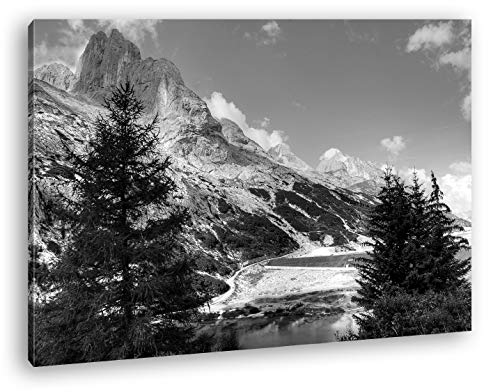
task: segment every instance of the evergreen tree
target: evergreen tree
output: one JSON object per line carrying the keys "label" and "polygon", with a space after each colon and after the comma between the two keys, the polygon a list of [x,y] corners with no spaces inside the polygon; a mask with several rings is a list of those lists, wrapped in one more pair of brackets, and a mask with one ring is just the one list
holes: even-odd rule
{"label": "evergreen tree", "polygon": [[374,208],[368,219],[367,235],[372,239],[373,250],[368,253],[368,257],[362,258],[358,268],[360,277],[357,281],[360,286],[356,300],[363,306],[369,309],[374,301],[383,294],[389,293],[394,289],[406,284],[409,265],[404,257],[411,234],[411,203],[406,190],[404,182],[390,169],[386,169],[384,176],[384,184],[378,196],[379,202]]}
{"label": "evergreen tree", "polygon": [[388,171],[385,175],[385,185],[379,193],[380,204],[375,206],[368,222],[368,235],[372,238],[374,246],[368,257],[363,259],[359,267],[359,288],[357,301],[368,311],[355,317],[359,327],[358,339],[470,330],[470,286],[467,280],[467,275],[470,269],[470,259],[460,258],[459,251],[468,249],[467,240],[451,234],[461,228],[455,224],[449,208],[442,200],[443,196],[434,174],[431,174],[432,188],[430,196],[426,197],[423,189],[414,171],[412,185],[408,187],[395,175]]}
{"label": "evergreen tree", "polygon": [[429,240],[429,234],[430,230],[429,226],[428,205],[428,201],[421,183],[419,181],[416,171],[414,170],[411,186],[408,189],[409,199],[411,204],[410,225],[410,236],[404,256],[409,266],[409,272],[406,284],[402,286],[410,292],[423,292],[428,290],[429,276],[427,269],[428,261],[427,243]]}
{"label": "evergreen tree", "polygon": [[143,357],[189,352],[193,339],[192,322],[198,318],[197,308],[207,300],[206,296],[193,288],[193,277],[188,257],[178,241],[189,218],[187,210],[175,205],[176,185],[169,175],[170,161],[158,152],[159,138],[156,118],[147,124],[140,121],[145,111],[143,105],[135,96],[133,87],[128,82],[114,90],[105,104],[108,114],[98,116],[95,122],[95,134],[83,155],[69,151],[74,168],[74,176],[68,184],[73,191],[71,199],[66,198],[60,213],[67,234],[66,245],[59,262],[50,272],[52,299],[43,305],[36,318],[34,362],[39,365]]}
{"label": "evergreen tree", "polygon": [[437,292],[448,290],[465,285],[468,286],[467,276],[470,270],[470,258],[460,258],[460,252],[470,249],[467,239],[451,234],[463,230],[460,226],[456,224],[450,209],[443,201],[443,194],[437,182],[435,175],[431,171],[431,177],[432,189],[428,204],[428,222],[430,230],[426,246],[428,255],[428,265],[426,268],[428,288]]}

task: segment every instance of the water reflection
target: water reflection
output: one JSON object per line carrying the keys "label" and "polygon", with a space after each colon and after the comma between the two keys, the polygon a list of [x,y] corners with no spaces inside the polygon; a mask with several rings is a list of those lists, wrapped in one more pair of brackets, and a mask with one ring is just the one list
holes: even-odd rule
{"label": "water reflection", "polygon": [[253,320],[243,320],[238,322],[236,326],[238,333],[238,339],[241,349],[272,347],[291,345],[332,342],[338,340],[338,336],[343,334],[354,327],[352,317],[346,313],[342,315],[329,316],[319,319],[309,320],[305,317],[295,320],[285,320],[281,318],[273,320],[268,320],[268,324],[262,325],[262,320],[254,320],[258,324],[254,326],[249,325]]}

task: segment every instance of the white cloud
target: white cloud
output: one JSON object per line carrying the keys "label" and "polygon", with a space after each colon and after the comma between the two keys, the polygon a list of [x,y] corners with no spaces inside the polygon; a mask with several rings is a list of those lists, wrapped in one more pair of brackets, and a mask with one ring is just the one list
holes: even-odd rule
{"label": "white cloud", "polygon": [[452,22],[442,22],[438,24],[428,24],[423,26],[414,32],[410,37],[407,44],[406,49],[407,52],[414,52],[422,49],[427,50],[434,49],[443,45],[449,44],[454,40],[453,27]]}
{"label": "white cloud", "polygon": [[233,121],[241,128],[245,135],[260,145],[266,151],[275,146],[286,141],[288,137],[284,131],[276,130],[269,131],[265,129],[254,128],[249,126],[247,122],[246,115],[232,102],[228,102],[224,96],[219,92],[213,92],[209,98],[203,98],[213,116],[219,118],[227,118]]}
{"label": "white cloud", "polygon": [[274,130],[270,132],[263,129],[249,128],[245,132],[246,136],[258,143],[266,152],[271,148],[277,145],[285,142],[288,138],[285,132],[278,130]]}
{"label": "white cloud", "polygon": [[[470,162],[466,162],[462,161],[453,163],[449,166],[453,173],[448,173],[438,178],[438,183],[443,193],[443,200],[450,208],[453,214],[465,219],[471,220],[472,200],[472,181],[471,166]],[[406,168],[398,170],[398,174],[409,184],[413,179],[413,172],[415,171],[418,179],[427,193],[431,191],[431,179],[425,169]]]}
{"label": "white cloud", "polygon": [[66,20],[67,24],[58,31],[59,36],[57,40],[54,44],[49,44],[47,40],[44,40],[34,47],[34,61],[35,67],[50,63],[57,62],[61,63],[67,66],[73,71],[75,71],[76,64],[80,56],[83,52],[90,36],[93,32],[90,28],[86,26],[83,20],[80,19]]}
{"label": "white cloud", "polygon": [[207,105],[212,115],[218,118],[225,118],[229,119],[233,121],[243,130],[248,127],[245,114],[232,102],[228,102],[223,95],[219,92],[212,92],[210,98],[203,98]]}
{"label": "white cloud", "polygon": [[469,70],[471,66],[471,50],[467,47],[455,52],[449,52],[444,54],[439,57],[439,63],[442,65],[448,65],[452,66],[455,70],[459,72],[465,70]]}
{"label": "white cloud", "polygon": [[471,57],[471,37],[470,22],[466,20],[463,21],[455,21],[443,22],[436,24],[426,24],[418,29],[409,37],[406,48],[406,52],[423,52],[427,62],[430,62],[430,66],[437,70],[441,68],[451,68],[459,77],[458,82],[460,86],[461,94],[466,94],[462,99],[460,110],[465,121],[470,121],[470,79]]}
{"label": "white cloud", "polygon": [[399,176],[405,180],[406,182],[411,183],[413,180],[414,172],[416,175],[418,180],[426,189],[430,189],[430,177],[427,173],[425,169],[410,168],[406,168],[399,171],[398,172]]}
{"label": "white cloud", "polygon": [[260,45],[266,46],[275,45],[279,40],[283,39],[282,29],[277,22],[273,20],[268,22],[261,26],[260,31],[252,33],[248,32],[244,32],[244,38],[254,40],[256,41],[257,45],[262,46]]}
{"label": "white cloud", "polygon": [[444,195],[444,201],[451,209],[453,213],[460,217],[467,219],[471,219],[472,203],[472,175],[468,174],[462,175],[458,174],[446,174],[439,179],[439,183]]}
{"label": "white cloud", "polygon": [[403,137],[401,136],[393,136],[392,138],[387,138],[383,139],[380,143],[382,147],[386,149],[389,153],[395,156],[399,155],[399,154],[402,150],[406,148],[406,143]]}

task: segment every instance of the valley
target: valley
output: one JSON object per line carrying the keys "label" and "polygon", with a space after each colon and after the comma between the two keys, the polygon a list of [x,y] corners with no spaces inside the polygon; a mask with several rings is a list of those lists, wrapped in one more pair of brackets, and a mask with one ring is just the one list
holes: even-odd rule
{"label": "valley", "polygon": [[[303,266],[304,267],[271,266],[278,261],[289,263],[307,261],[311,257],[300,257],[299,251],[282,258],[264,260],[244,267],[226,281],[231,287],[227,292],[213,299],[206,311],[218,314],[217,319],[208,324],[207,329],[214,329],[220,334],[232,329],[236,332],[239,344],[243,348],[252,348],[298,344],[309,342],[316,343],[334,341],[347,332],[356,328],[352,315],[361,309],[351,300],[357,289],[356,277],[357,273],[355,268],[334,267],[322,268]],[[318,262],[331,265],[343,264],[346,257],[353,257],[348,254],[337,253],[333,255],[313,257]],[[319,248],[311,253],[329,252],[330,248]]]}

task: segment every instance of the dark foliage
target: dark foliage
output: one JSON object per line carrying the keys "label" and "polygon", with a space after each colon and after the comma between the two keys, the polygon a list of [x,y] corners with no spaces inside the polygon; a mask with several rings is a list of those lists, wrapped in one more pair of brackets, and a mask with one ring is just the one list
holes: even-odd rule
{"label": "dark foliage", "polygon": [[450,210],[442,201],[443,196],[436,179],[432,173],[432,191],[429,197],[425,195],[415,173],[411,186],[406,186],[404,182],[390,170],[386,170],[384,178],[385,183],[378,196],[380,203],[374,207],[368,222],[368,234],[373,242],[373,250],[359,263],[360,287],[356,301],[364,307],[367,312],[357,317],[360,328],[359,338],[383,337],[470,330],[470,285],[467,279],[470,268],[470,258],[460,258],[462,251],[469,249],[467,241],[452,234],[459,229],[449,215]]}
{"label": "dark foliage", "polygon": [[242,211],[238,211],[238,219],[229,222],[228,226],[223,229],[219,229],[218,235],[224,246],[234,251],[242,252],[242,260],[249,260],[266,256],[276,256],[290,252],[298,248],[298,244],[281,229],[275,225],[267,217],[252,214]]}
{"label": "dark foliage", "polygon": [[34,339],[36,344],[33,362],[37,365],[69,363],[167,355],[188,352],[194,338],[192,324],[198,317],[197,308],[209,299],[190,268],[191,260],[182,248],[179,239],[190,217],[186,210],[176,206],[175,195],[177,187],[169,175],[171,161],[158,152],[159,137],[155,120],[142,124],[143,105],[135,97],[133,86],[127,83],[113,91],[110,99],[105,101],[106,115],[98,117],[95,122],[95,134],[82,154],[68,150],[75,174],[65,186],[74,191],[69,199],[63,196],[58,214],[66,236],[60,259],[47,276],[51,284],[50,300],[37,306],[35,313],[36,326]]}
{"label": "dark foliage", "polygon": [[436,293],[431,291],[421,294],[412,294],[404,292],[396,292],[389,295],[384,294],[374,302],[372,313],[356,318],[360,328],[358,339],[365,339],[441,333],[471,331],[471,302],[470,291],[466,287],[446,292]]}

